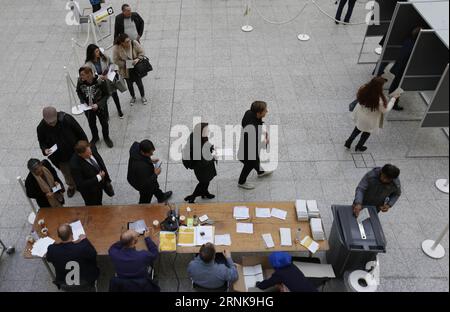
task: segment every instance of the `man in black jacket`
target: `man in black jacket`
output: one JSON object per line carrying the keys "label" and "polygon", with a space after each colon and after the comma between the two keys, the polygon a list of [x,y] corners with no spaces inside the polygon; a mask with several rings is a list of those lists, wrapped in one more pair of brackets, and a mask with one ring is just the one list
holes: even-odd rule
{"label": "man in black jacket", "polygon": [[137,190],[140,194],[139,204],[147,204],[151,202],[153,195],[155,195],[159,203],[167,201],[172,195],[171,191],[164,193],[160,188],[157,180],[158,176],[161,172],[161,167],[154,168],[159,161],[158,159],[152,160],[152,158],[155,148],[152,142],[148,140],[143,140],[141,143],[134,142],[130,149],[130,156],[128,166],[128,170],[127,179],[131,186]]}
{"label": "man in black jacket", "polygon": [[121,34],[127,34],[131,40],[137,40],[139,43],[144,31],[144,21],[141,16],[137,13],[132,11],[131,7],[127,4],[122,4],[122,13],[116,16],[115,23],[114,40]]}
{"label": "man in black jacket", "polygon": [[75,153],[71,160],[71,168],[74,179],[78,189],[80,192],[85,202],[86,206],[93,205],[102,205],[103,190],[111,197],[115,194],[114,193],[109,175],[103,160],[97,151],[94,144],[92,147],[87,141],[80,141],[75,146]]}
{"label": "man in black jacket", "polygon": [[[73,241],[73,235],[71,226],[68,224],[63,224],[57,230],[58,236],[61,240],[62,243],[50,245],[47,252],[46,258],[48,262],[52,263],[55,269],[56,276],[55,283],[58,287],[61,285],[67,285],[67,280],[72,281],[77,286],[94,286],[95,281],[98,279],[100,272],[96,262],[97,252],[85,235],[81,235],[77,241]],[[74,261],[79,267],[79,273],[78,275],[75,267],[69,263]]]}
{"label": "man in black jacket", "polygon": [[114,147],[109,135],[109,116],[107,104],[109,96],[108,90],[105,82],[100,79],[96,76],[95,77],[91,67],[81,67],[79,70],[80,77],[78,81],[76,90],[81,104],[85,104],[92,109],[84,111],[86,115],[92,135],[91,144],[95,144],[99,139],[98,129],[96,122],[97,116],[102,127],[102,132],[106,145],[110,148]]}
{"label": "man in black jacket", "polygon": [[[251,104],[251,109],[246,112],[242,120],[242,131],[238,156],[239,159],[244,165],[239,179],[238,186],[244,189],[250,190],[255,188],[254,185],[246,182],[248,176],[251,172],[253,170],[257,171],[258,177],[263,177],[274,173],[271,171],[262,171],[260,165],[260,151],[262,147],[261,139],[263,122],[262,120],[268,112],[266,103],[262,101],[256,101]],[[269,142],[267,132],[264,137],[267,145]]]}
{"label": "man in black jacket", "polygon": [[[74,152],[74,147],[77,142],[81,140],[87,140],[86,134],[76,120],[70,115],[63,112],[59,112],[53,107],[45,107],[43,110],[43,119],[39,124],[37,128],[37,135],[40,147],[44,156],[48,156],[51,161],[63,174],[67,185],[68,185],[67,194],[69,198],[73,196],[76,190],[76,186],[71,173],[70,166],[70,160]],[[51,148],[56,145],[57,150],[51,153]]]}

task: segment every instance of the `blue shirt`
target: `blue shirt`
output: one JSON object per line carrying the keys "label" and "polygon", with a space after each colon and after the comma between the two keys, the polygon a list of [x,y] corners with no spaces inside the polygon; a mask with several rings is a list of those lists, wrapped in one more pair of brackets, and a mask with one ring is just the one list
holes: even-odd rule
{"label": "blue shirt", "polygon": [[206,263],[198,256],[193,260],[191,261],[188,267],[188,274],[194,283],[201,287],[209,289],[216,289],[222,287],[227,282],[235,282],[238,278],[238,272],[236,266],[231,258],[226,258],[227,264],[219,264],[214,261]]}

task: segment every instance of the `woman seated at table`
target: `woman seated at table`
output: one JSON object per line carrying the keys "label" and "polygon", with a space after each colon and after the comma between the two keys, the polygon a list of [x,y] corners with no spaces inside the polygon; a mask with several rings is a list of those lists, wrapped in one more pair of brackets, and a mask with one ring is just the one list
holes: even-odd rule
{"label": "woman seated at table", "polygon": [[[25,183],[26,193],[29,198],[34,198],[39,206],[40,207],[61,207],[64,203],[64,198],[63,194],[65,190],[62,182],[59,178],[55,170],[50,163],[46,160],[41,161],[33,158],[28,161],[27,166],[30,172],[27,177]],[[56,186],[62,187],[59,191],[53,192],[52,188]]]}
{"label": "woman seated at table", "polygon": [[269,279],[256,283],[256,287],[262,290],[265,290],[274,287],[281,292],[317,292],[317,289],[309,282],[301,271],[292,262],[292,257],[286,252],[274,252],[269,257],[270,262],[275,271]]}

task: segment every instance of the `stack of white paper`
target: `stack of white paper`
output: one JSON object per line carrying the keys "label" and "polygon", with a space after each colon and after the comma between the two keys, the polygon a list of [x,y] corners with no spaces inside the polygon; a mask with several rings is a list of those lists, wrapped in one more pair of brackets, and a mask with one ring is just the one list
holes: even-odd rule
{"label": "stack of white paper", "polygon": [[267,248],[274,248],[275,246],[274,242],[273,241],[272,235],[269,233],[267,234],[262,234],[262,236]]}
{"label": "stack of white paper", "polygon": [[238,223],[236,224],[237,228],[236,229],[237,233],[252,234],[253,234],[253,224],[251,223]]}
{"label": "stack of white paper", "polygon": [[318,208],[317,201],[315,200],[307,200],[307,206],[308,214],[309,218],[318,218],[320,217],[320,213]]}
{"label": "stack of white paper", "polygon": [[280,228],[281,246],[292,246],[291,228]]}
{"label": "stack of white paper", "polygon": [[287,215],[287,211],[282,210],[275,208],[274,207],[271,211],[271,216],[282,220],[286,220]]}
{"label": "stack of white paper", "polygon": [[271,209],[269,208],[256,208],[256,217],[259,218],[270,218],[271,216]]}
{"label": "stack of white paper", "polygon": [[296,209],[298,221],[308,221],[309,217],[308,219],[307,203],[306,200],[297,200],[295,205],[296,207]]}
{"label": "stack of white paper", "polygon": [[235,206],[234,209],[233,215],[236,220],[245,220],[250,218],[249,212],[249,208],[248,207],[240,206]]}
{"label": "stack of white paper", "polygon": [[260,263],[259,265],[251,266],[244,266],[243,269],[244,278],[247,292],[249,288],[253,288],[256,287],[256,283],[258,282],[262,282],[264,279],[263,273],[262,266]]}
{"label": "stack of white paper", "polygon": [[45,237],[38,240],[34,243],[31,252],[32,256],[43,257],[46,255],[48,248],[51,245],[56,241],[54,240],[49,237]]}
{"label": "stack of white paper", "polygon": [[314,240],[325,240],[325,234],[323,229],[322,220],[321,218],[311,218],[310,221],[311,232]]}
{"label": "stack of white paper", "polygon": [[223,235],[215,235],[215,245],[218,246],[222,245],[225,246],[231,246],[231,238],[230,234],[225,234]]}
{"label": "stack of white paper", "polygon": [[195,243],[197,246],[201,246],[204,244],[209,243],[213,243],[214,245],[214,227],[212,226],[198,226],[196,227],[195,228]]}
{"label": "stack of white paper", "polygon": [[[74,241],[77,241],[81,235],[85,235],[85,232],[83,227],[80,221],[79,220],[77,221],[70,224],[70,225],[72,229],[73,237]],[[142,220],[140,221],[144,222],[144,226],[145,226],[145,222]],[[144,230],[145,232],[145,229]]]}

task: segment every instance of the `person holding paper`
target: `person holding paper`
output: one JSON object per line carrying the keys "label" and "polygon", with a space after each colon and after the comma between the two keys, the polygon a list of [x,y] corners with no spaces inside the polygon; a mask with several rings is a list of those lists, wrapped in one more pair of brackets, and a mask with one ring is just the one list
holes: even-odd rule
{"label": "person holding paper", "polygon": [[199,254],[196,258],[189,263],[188,270],[189,278],[193,281],[194,285],[211,290],[222,288],[227,289],[229,284],[235,282],[238,278],[238,273],[237,268],[232,259],[230,252],[225,250],[223,254],[225,258],[225,263],[218,263],[216,260],[216,250],[214,244],[208,243],[201,246]]}
{"label": "person holding paper", "polygon": [[275,271],[269,279],[256,283],[256,287],[262,290],[265,290],[275,286],[282,292],[317,292],[317,289],[309,282],[301,271],[292,262],[292,257],[286,252],[274,252],[269,257],[270,262]]}
{"label": "person holding paper", "polygon": [[126,34],[121,34],[114,40],[113,55],[113,61],[119,68],[119,74],[125,78],[131,96],[130,105],[134,105],[136,102],[136,97],[133,84],[136,83],[141,96],[142,104],[146,105],[148,102],[145,96],[145,91],[142,79],[135,72],[134,67],[145,55],[145,51],[138,41],[132,39]]}
{"label": "person holding paper", "polygon": [[[29,198],[34,198],[40,208],[47,207],[62,207],[64,204],[64,198],[63,194],[65,191],[64,187],[55,170],[47,160],[41,161],[33,158],[28,161],[27,166],[30,172],[25,181],[25,185],[26,193]],[[53,190],[55,187],[60,189],[55,192]]]}
{"label": "person holding paper", "polygon": [[210,183],[217,174],[215,164],[216,160],[217,161],[213,155],[214,147],[209,141],[208,136],[209,136],[208,123],[201,123],[196,125],[190,136],[183,152],[183,162],[187,159],[189,160],[190,166],[194,171],[196,177],[199,183],[197,185],[193,193],[185,198],[184,200],[190,203],[194,203],[197,197],[200,196],[205,199],[212,199],[216,197],[208,191]]}
{"label": "person holding paper", "polygon": [[[74,147],[79,140],[87,140],[87,136],[79,124],[71,115],[64,112],[59,112],[53,107],[49,106],[43,108],[43,118],[37,128],[37,136],[40,147],[44,156],[47,156],[53,164],[56,167],[62,172],[68,187],[67,190],[67,195],[69,198],[73,197],[76,191],[76,185],[71,173],[70,164],[70,160],[74,152]],[[51,149],[56,147],[56,152]]]}
{"label": "person holding paper", "polygon": [[110,94],[113,99],[116,106],[118,112],[119,118],[123,119],[124,115],[122,111],[119,97],[117,91],[114,86],[112,82],[108,78],[108,73],[113,65],[110,58],[102,52],[98,46],[94,44],[90,44],[87,48],[85,64],[84,66],[87,66],[91,68],[93,72],[97,74],[99,79],[105,82]]}
{"label": "person holding paper", "polygon": [[390,164],[386,164],[382,168],[377,167],[368,172],[362,179],[356,189],[355,198],[353,204],[353,212],[357,218],[364,205],[365,206],[375,206],[379,212],[386,212],[395,205],[401,195],[401,185],[399,177],[400,173],[400,169],[395,166]]}
{"label": "person holding paper", "polygon": [[388,101],[383,92],[383,87],[386,82],[385,78],[375,77],[371,81],[360,88],[357,94],[358,103],[353,112],[353,118],[355,122],[355,127],[351,135],[346,141],[344,145],[349,150],[354,140],[361,134],[361,138],[355,148],[356,153],[357,151],[364,152],[368,148],[364,145],[372,133],[377,133],[379,128],[383,128],[384,114],[388,113],[392,108],[398,96],[393,97]]}
{"label": "person holding paper", "polygon": [[73,235],[71,226],[68,224],[63,224],[58,227],[57,232],[61,242],[57,244],[49,245],[46,257],[47,261],[53,264],[56,275],[55,284],[59,287],[66,284],[66,276],[69,274],[73,274],[73,267],[71,266],[66,267],[69,262],[74,262],[78,263],[80,270],[80,285],[94,287],[95,281],[99,278],[100,271],[97,265],[97,252],[85,235],[81,235],[77,241],[73,241]]}
{"label": "person holding paper", "polygon": [[[253,184],[247,183],[247,178],[251,171],[255,170],[260,178],[271,174],[274,172],[268,171],[263,171],[260,166],[260,151],[262,147],[261,136],[262,132],[263,118],[268,114],[267,103],[260,101],[254,101],[252,104],[250,109],[245,114],[242,120],[242,131],[238,155],[238,159],[244,164],[242,171],[239,178],[238,187],[248,190],[256,188]],[[269,138],[267,132],[265,135],[265,145],[269,144]]]}
{"label": "person holding paper", "polygon": [[128,4],[123,4],[121,8],[122,12],[116,16],[115,20],[114,41],[120,34],[126,34],[133,40],[140,42],[140,40],[143,35],[145,23],[143,19],[137,12],[133,12],[131,6]]}
{"label": "person holding paper", "polygon": [[76,144],[75,149],[76,154],[74,154],[71,160],[71,170],[77,186],[85,202],[85,206],[94,205],[102,205],[103,191],[110,197],[114,196],[114,191],[111,184],[111,180],[104,162],[94,145],[91,146],[87,141],[81,141]]}
{"label": "person holding paper", "polygon": [[81,104],[85,104],[91,108],[90,110],[86,110],[85,114],[88,120],[89,126],[91,130],[92,136],[91,144],[96,144],[99,140],[98,127],[97,129],[96,119],[98,118],[102,128],[103,139],[109,148],[113,148],[113,143],[109,135],[109,116],[107,104],[109,93],[105,82],[94,75],[92,68],[87,66],[79,68],[79,77],[76,90]]}
{"label": "person holding paper", "polygon": [[159,163],[159,159],[151,159],[156,149],[150,140],[144,140],[139,143],[135,141],[130,148],[129,155],[130,155],[128,165],[127,180],[133,188],[137,190],[140,193],[139,204],[147,204],[151,203],[152,197],[155,195],[159,203],[165,202],[173,195],[172,191],[164,192],[161,190],[158,182],[158,176],[161,174],[162,170],[160,166],[156,168],[155,165]]}

